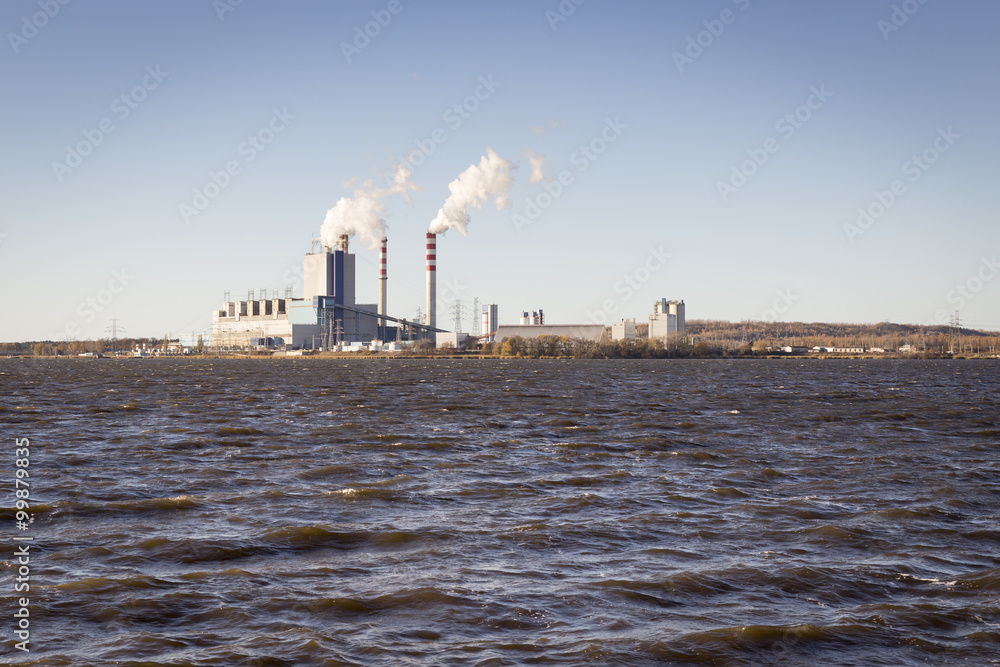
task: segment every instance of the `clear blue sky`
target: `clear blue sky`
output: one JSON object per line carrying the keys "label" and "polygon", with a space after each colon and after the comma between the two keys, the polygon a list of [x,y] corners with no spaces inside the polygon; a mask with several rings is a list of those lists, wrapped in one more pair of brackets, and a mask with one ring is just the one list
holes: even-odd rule
{"label": "clear blue sky", "polygon": [[[452,231],[438,239],[439,322],[448,322],[448,301],[499,303],[501,322],[514,322],[520,310],[542,308],[554,324],[647,316],[655,298],[685,299],[689,318],[931,323],[960,307],[963,323],[1000,329],[1000,298],[997,157],[1000,153],[999,4],[988,0],[914,0],[610,2],[557,2],[290,2],[189,0],[166,2],[11,0],[0,5],[2,79],[0,189],[0,341],[101,337],[114,317],[134,336],[206,330],[226,290],[243,299],[248,289],[302,289],[293,276],[330,206],[352,193],[351,180],[378,179],[421,141],[434,147],[411,176],[421,188],[410,205],[397,195],[387,199],[390,312],[408,318],[424,305],[423,233],[448,195],[448,183],[491,148],[517,165],[509,210],[473,210],[467,238]],[[359,300],[376,301],[376,254],[357,243]],[[196,216],[182,212],[229,162],[236,172]],[[545,182],[531,184],[528,152],[544,155]],[[533,203],[546,205],[528,226],[515,224]],[[251,134],[274,140],[258,149],[244,143]],[[388,25],[367,25],[371,41],[354,40],[374,16]],[[859,207],[881,214],[858,226]],[[589,144],[604,151],[587,158],[579,149]],[[466,100],[474,110],[448,113]],[[924,153],[934,164],[911,162]]]}

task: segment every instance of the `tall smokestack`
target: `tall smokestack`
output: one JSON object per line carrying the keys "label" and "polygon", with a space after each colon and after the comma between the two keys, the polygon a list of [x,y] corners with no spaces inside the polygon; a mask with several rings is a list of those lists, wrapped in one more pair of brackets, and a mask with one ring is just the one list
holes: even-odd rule
{"label": "tall smokestack", "polygon": [[428,232],[426,236],[427,294],[427,301],[426,305],[428,318],[427,323],[429,327],[436,327],[436,234]]}
{"label": "tall smokestack", "polygon": [[346,253],[348,252],[349,240],[349,234],[339,234],[339,240],[338,249]]}
{"label": "tall smokestack", "polygon": [[380,242],[379,261],[379,287],[378,310],[379,314],[383,315],[387,314],[386,306],[387,286],[387,266],[386,262],[387,252],[387,238],[383,237]]}

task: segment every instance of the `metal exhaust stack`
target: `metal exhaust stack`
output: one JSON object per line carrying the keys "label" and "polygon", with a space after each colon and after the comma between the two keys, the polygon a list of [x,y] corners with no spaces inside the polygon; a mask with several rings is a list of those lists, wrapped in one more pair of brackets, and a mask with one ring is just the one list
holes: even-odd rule
{"label": "metal exhaust stack", "polygon": [[379,261],[379,287],[378,310],[379,314],[385,316],[387,313],[386,299],[387,295],[387,238],[383,237],[380,242]]}
{"label": "metal exhaust stack", "polygon": [[427,325],[431,327],[436,327],[436,235],[429,232],[426,235],[426,260],[427,290],[426,297],[427,301],[426,305],[427,309]]}
{"label": "metal exhaust stack", "polygon": [[339,237],[339,243],[337,249],[343,251],[344,253],[348,253],[349,237],[347,234],[341,234]]}

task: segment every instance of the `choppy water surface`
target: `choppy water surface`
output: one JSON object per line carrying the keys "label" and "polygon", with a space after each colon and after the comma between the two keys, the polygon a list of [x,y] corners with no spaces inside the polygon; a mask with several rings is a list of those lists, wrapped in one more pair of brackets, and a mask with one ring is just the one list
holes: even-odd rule
{"label": "choppy water surface", "polygon": [[[13,438],[31,437],[35,514],[32,571],[32,654],[36,665],[180,665],[855,664],[997,664],[1000,660],[1000,379],[996,363],[904,361],[302,361],[12,360],[0,362],[3,487],[10,486]],[[4,576],[0,627],[9,639],[12,576]],[[2,566],[12,575],[9,536]],[[2,534],[15,535],[9,508]],[[6,658],[23,659],[5,642]]]}

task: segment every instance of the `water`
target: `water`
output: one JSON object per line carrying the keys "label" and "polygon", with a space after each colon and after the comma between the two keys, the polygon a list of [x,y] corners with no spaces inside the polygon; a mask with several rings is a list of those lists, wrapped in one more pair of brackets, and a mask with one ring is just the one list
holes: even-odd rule
{"label": "water", "polygon": [[[994,362],[795,360],[737,361],[131,360],[0,361],[3,489],[11,488],[14,437],[30,437],[34,505],[30,655],[5,642],[5,658],[41,665],[216,665],[825,664],[850,665],[997,664],[1000,660],[1000,410],[1000,379]],[[13,499],[5,491],[1,632],[13,636]]]}

